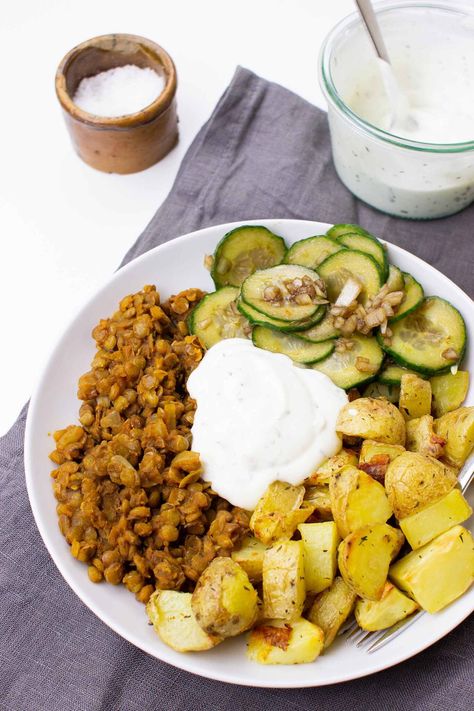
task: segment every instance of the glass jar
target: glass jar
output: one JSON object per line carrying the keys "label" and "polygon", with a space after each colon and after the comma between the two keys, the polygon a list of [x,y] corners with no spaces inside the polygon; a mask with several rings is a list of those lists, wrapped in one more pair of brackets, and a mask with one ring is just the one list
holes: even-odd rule
{"label": "glass jar", "polygon": [[[374,61],[375,53],[359,15],[355,13],[341,21],[328,35],[321,50],[319,65],[320,83],[328,103],[328,115],[334,164],[340,179],[353,194],[370,205],[384,212],[395,216],[418,219],[438,218],[458,212],[474,201],[474,120],[473,125],[473,140],[460,143],[428,143],[402,138],[376,127],[356,114],[348,105],[359,80],[361,71]],[[419,51],[426,45],[439,48],[440,58],[446,47],[456,50],[465,43],[474,53],[474,17],[468,14],[464,5],[453,2],[449,4],[421,0],[377,3],[375,7],[390,58],[400,55],[408,63],[413,46]],[[461,100],[474,111],[474,96],[467,88]]]}

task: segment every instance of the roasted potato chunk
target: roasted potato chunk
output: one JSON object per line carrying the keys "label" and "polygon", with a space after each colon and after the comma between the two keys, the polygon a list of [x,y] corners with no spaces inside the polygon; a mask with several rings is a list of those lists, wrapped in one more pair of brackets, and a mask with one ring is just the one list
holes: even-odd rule
{"label": "roasted potato chunk", "polygon": [[458,524],[424,546],[406,555],[391,566],[390,571],[390,578],[399,588],[408,593],[422,608],[430,613],[434,613],[442,609],[459,597],[469,588],[473,581],[474,563],[474,543],[471,532]]}
{"label": "roasted potato chunk", "polygon": [[417,549],[424,545],[453,526],[461,523],[469,518],[472,513],[472,509],[458,488],[454,488],[444,497],[420,511],[400,520],[400,527],[413,550]]}
{"label": "roasted potato chunk", "polygon": [[348,535],[339,546],[338,557],[339,569],[344,580],[360,597],[371,600],[379,600],[382,596],[391,560],[397,555],[404,541],[404,537],[401,531],[385,523],[372,526],[366,526]]}
{"label": "roasted potato chunk", "polygon": [[304,550],[303,541],[282,541],[265,552],[263,564],[263,613],[265,617],[270,619],[293,620],[301,616],[304,604],[306,592],[304,573]]}
{"label": "roasted potato chunk", "polygon": [[410,451],[417,452],[425,456],[429,456],[437,459],[443,455],[446,443],[445,439],[434,432],[433,425],[434,421],[432,415],[425,415],[425,416],[408,421],[406,427],[407,436],[406,443],[406,449]]}
{"label": "roasted potato chunk", "polygon": [[377,601],[365,600],[361,599],[357,601],[354,612],[357,623],[361,628],[370,632],[386,629],[391,626],[410,615],[418,609],[418,604],[405,595],[390,582],[386,582],[381,599]]}
{"label": "roasted potato chunk", "polygon": [[429,415],[431,411],[431,401],[432,395],[430,382],[415,374],[408,373],[401,376],[401,382],[399,404],[399,408],[406,420],[409,420],[421,417],[425,415]]}
{"label": "roasted potato chunk", "polygon": [[405,439],[405,422],[402,415],[395,405],[383,399],[369,398],[364,397],[355,400],[343,406],[339,414],[336,426],[337,431],[342,435],[360,437],[364,439],[370,439],[389,444],[397,444],[404,445]]}
{"label": "roasted potato chunk", "polygon": [[266,547],[261,541],[252,536],[248,536],[243,539],[241,547],[238,550],[234,550],[231,554],[231,558],[244,569],[252,582],[260,582],[262,578],[263,559]]}
{"label": "roasted potato chunk", "polygon": [[474,446],[474,407],[463,407],[446,414],[434,421],[435,433],[442,437],[446,440],[445,455],[446,461],[451,465],[460,469],[473,450]]}
{"label": "roasted potato chunk", "polygon": [[146,607],[147,614],[154,628],[164,643],[179,652],[202,651],[210,649],[223,640],[221,636],[206,633],[197,622],[191,606],[191,593],[168,590],[161,590],[152,594]]}
{"label": "roasted potato chunk", "polygon": [[332,521],[318,523],[305,523],[298,526],[304,546],[304,564],[306,592],[318,593],[332,585],[337,569],[337,550],[340,540],[336,524]]}
{"label": "roasted potato chunk", "polygon": [[333,519],[329,489],[330,488],[326,485],[307,486],[304,501],[305,503],[312,508],[311,521],[329,521]]}
{"label": "roasted potato chunk", "polygon": [[378,482],[366,473],[349,464],[332,476],[329,488],[332,512],[340,534],[343,539],[351,532],[369,524],[385,523],[393,513],[383,485]]}
{"label": "roasted potato chunk", "polygon": [[439,417],[460,407],[466,398],[469,387],[469,373],[466,371],[458,371],[455,373],[449,373],[432,377],[430,380],[432,391],[432,407],[434,416]]}
{"label": "roasted potato chunk", "polygon": [[346,584],[342,577],[337,576],[330,587],[317,596],[308,614],[309,620],[320,627],[324,633],[324,648],[326,649],[333,641],[342,625],[351,613],[354,607],[357,597],[356,593]]}
{"label": "roasted potato chunk", "polygon": [[267,545],[281,539],[290,539],[299,523],[304,522],[311,514],[313,510],[309,503],[304,504],[305,486],[296,486],[280,481],[275,481],[267,489],[265,493],[259,500],[250,520],[250,528],[258,539]]}
{"label": "roasted potato chunk", "polygon": [[193,592],[191,604],[196,621],[207,634],[216,635],[225,638],[237,635],[247,630],[255,623],[258,613],[258,598],[257,593],[250,582],[247,573],[232,558],[218,557],[209,564],[200,577]]}
{"label": "roasted potato chunk", "polygon": [[384,483],[385,475],[387,469],[390,462],[405,451],[404,446],[383,443],[372,440],[363,440],[360,452],[358,468],[364,471],[379,482]]}
{"label": "roasted potato chunk", "polygon": [[396,517],[402,519],[418,511],[440,499],[456,485],[457,479],[455,473],[437,460],[414,452],[404,452],[388,466],[385,478],[385,486],[390,504]]}
{"label": "roasted potato chunk", "polygon": [[247,655],[250,660],[263,664],[297,664],[313,662],[323,650],[324,638],[323,630],[303,618],[299,618],[291,623],[275,620],[255,628],[250,632],[247,650]]}
{"label": "roasted potato chunk", "polygon": [[332,475],[340,470],[343,466],[351,464],[352,465],[357,466],[358,460],[356,453],[348,449],[341,449],[339,453],[331,457],[318,467],[318,469],[308,478],[307,483],[318,485],[328,485]]}

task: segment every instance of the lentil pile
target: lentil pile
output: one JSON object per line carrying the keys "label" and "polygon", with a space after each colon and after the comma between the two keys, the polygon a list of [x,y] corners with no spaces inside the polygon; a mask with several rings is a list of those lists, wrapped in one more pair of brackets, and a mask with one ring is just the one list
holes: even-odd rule
{"label": "lentil pile", "polygon": [[79,412],[79,425],[71,425],[54,433],[56,448],[49,456],[57,466],[52,472],[59,526],[74,557],[88,565],[90,581],[124,585],[145,604],[155,589],[192,590],[202,572],[215,556],[229,556],[248,531],[249,515],[216,495],[200,477],[202,470],[198,453],[191,450],[191,431],[196,404],[187,393],[185,380],[204,355],[197,337],[188,334],[186,316],[204,295],[199,289],[187,289],[162,304],[155,286],[146,286],[138,293],[127,296],[120,302],[119,309],[111,318],[101,320],[91,333],[98,347],[90,370],[79,378],[78,396],[82,403]]}

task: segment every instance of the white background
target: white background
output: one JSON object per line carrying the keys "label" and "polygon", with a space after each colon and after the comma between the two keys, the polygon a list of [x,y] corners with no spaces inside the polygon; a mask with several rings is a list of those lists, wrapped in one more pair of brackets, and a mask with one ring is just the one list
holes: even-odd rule
{"label": "white background", "polygon": [[[169,192],[184,153],[229,82],[239,63],[264,77],[284,85],[322,108],[325,104],[317,82],[317,56],[323,39],[332,26],[354,8],[353,0],[182,0],[18,0],[3,4],[0,25],[1,128],[0,133],[0,316],[0,434],[8,429],[31,392],[49,352],[73,314],[117,267],[119,262]],[[73,152],[54,91],[54,75],[59,61],[70,48],[93,36],[113,32],[142,34],[162,45],[174,59],[178,73],[178,109],[180,120],[180,143],[161,163],[139,174],[127,176],[101,174],[86,166]]]}

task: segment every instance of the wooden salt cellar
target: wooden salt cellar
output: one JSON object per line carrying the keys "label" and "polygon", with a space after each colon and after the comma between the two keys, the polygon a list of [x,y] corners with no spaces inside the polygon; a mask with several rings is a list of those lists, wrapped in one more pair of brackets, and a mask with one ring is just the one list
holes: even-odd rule
{"label": "wooden salt cellar", "polygon": [[[86,163],[103,172],[124,174],[138,172],[151,166],[164,157],[176,144],[178,137],[178,122],[175,97],[177,85],[176,67],[167,52],[154,42],[139,36],[127,34],[111,34],[96,37],[85,42],[72,49],[62,60],[57,70],[55,83],[56,91],[75,150]],[[74,104],[73,97],[81,80],[107,70],[132,63],[142,68],[149,67],[165,78],[164,90],[150,105],[135,113],[117,117],[103,117],[88,113]]]}

